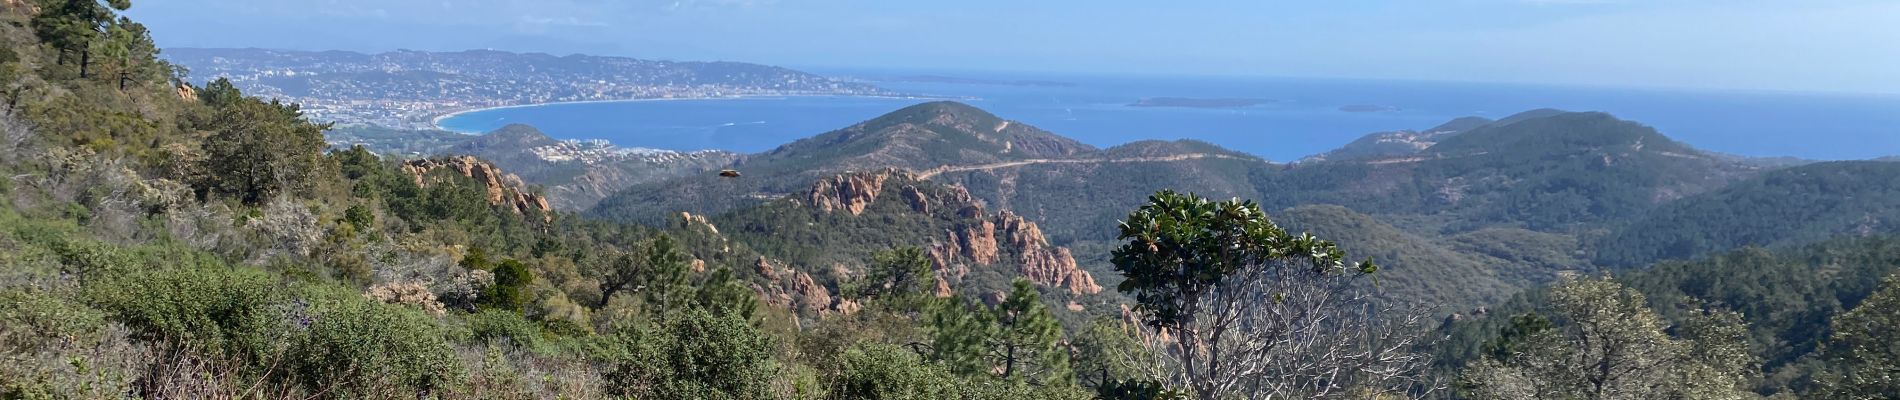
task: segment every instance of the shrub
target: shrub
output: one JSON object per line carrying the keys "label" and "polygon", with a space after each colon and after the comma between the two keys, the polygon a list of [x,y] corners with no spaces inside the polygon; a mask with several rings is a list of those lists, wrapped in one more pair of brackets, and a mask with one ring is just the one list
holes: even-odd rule
{"label": "shrub", "polygon": [[613,394],[645,399],[760,399],[769,397],[769,384],[776,371],[770,360],[775,347],[770,338],[763,335],[745,319],[733,313],[715,313],[701,309],[692,309],[678,313],[654,327],[635,328],[618,334],[616,339],[623,352],[606,376],[609,390]]}
{"label": "shrub", "polygon": [[469,315],[466,319],[468,326],[472,333],[471,339],[478,343],[501,339],[507,340],[518,346],[531,349],[538,347],[541,343],[542,335],[538,325],[515,312],[491,309],[482,311]]}
{"label": "shrub", "polygon": [[440,325],[422,311],[372,302],[339,289],[314,288],[309,291],[310,314],[307,325],[300,325],[302,332],[295,337],[285,359],[288,369],[305,389],[335,397],[388,396],[403,393],[405,397],[434,393],[453,383],[460,373],[460,365]]}
{"label": "shrub", "polygon": [[199,267],[139,271],[116,277],[91,282],[83,289],[91,302],[116,316],[116,320],[130,327],[140,339],[186,344],[212,352],[222,357],[233,357],[246,361],[261,361],[280,342],[286,326],[285,313],[275,305],[283,304],[281,292],[268,276],[258,271]]}

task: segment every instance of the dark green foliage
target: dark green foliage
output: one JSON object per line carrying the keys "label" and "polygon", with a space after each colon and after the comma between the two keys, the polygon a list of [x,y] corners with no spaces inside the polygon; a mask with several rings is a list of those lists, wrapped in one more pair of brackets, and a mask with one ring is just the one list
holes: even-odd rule
{"label": "dark green foliage", "polygon": [[[1156,327],[1179,329],[1196,319],[1192,305],[1231,275],[1249,268],[1309,268],[1319,274],[1342,273],[1344,252],[1329,242],[1306,235],[1294,236],[1274,225],[1253,201],[1214,202],[1194,195],[1163,191],[1150,197],[1150,202],[1131,214],[1121,225],[1121,239],[1128,242],[1113,253],[1115,268],[1127,278],[1117,289],[1135,297],[1138,309],[1148,318],[1144,322]],[[1372,263],[1363,263],[1355,273],[1371,273],[1377,269]]]}
{"label": "dark green foliage", "polygon": [[847,349],[840,359],[839,374],[832,386],[831,399],[957,399],[980,400],[1029,399],[1082,399],[1090,396],[1077,389],[1060,386],[1033,386],[1020,382],[990,380],[956,375],[939,365],[925,361],[909,351],[898,347],[885,345],[870,345]]}
{"label": "dark green foliage", "polygon": [[339,397],[386,396],[402,393],[420,396],[444,390],[460,379],[459,364],[438,322],[417,310],[367,302],[352,292],[318,291],[291,312],[304,314],[294,328],[301,331],[290,341],[291,345],[281,360],[309,392],[327,392]]}
{"label": "dark green foliage", "polygon": [[510,259],[497,264],[493,270],[494,284],[486,289],[480,298],[484,306],[503,310],[520,311],[529,302],[527,288],[534,280],[533,272],[523,263],[517,260]]}
{"label": "dark green foliage", "polygon": [[625,352],[606,375],[610,391],[617,395],[646,399],[762,399],[769,395],[763,382],[770,381],[777,368],[770,362],[774,343],[739,315],[695,309],[680,312],[654,326],[634,328],[617,334],[616,339]]}
{"label": "dark green foliage", "polygon": [[946,369],[937,365],[926,363],[913,352],[894,346],[867,346],[846,350],[841,358],[840,375],[834,385],[833,397],[843,399],[928,399],[949,398],[953,389],[954,376]]}
{"label": "dark green foliage", "polygon": [[1900,343],[1893,340],[1900,335],[1900,274],[1886,278],[1880,289],[1854,309],[1839,315],[1832,322],[1833,333],[1823,354],[1829,369],[1822,377],[1822,389],[1818,392],[1827,398],[1856,399],[1900,398],[1900,377],[1895,376],[1900,370]]}
{"label": "dark green foliage", "polygon": [[1068,383],[1073,378],[1070,366],[1069,349],[1058,345],[1063,333],[1060,325],[1043,301],[1035,286],[1026,280],[1018,279],[1014,284],[1008,298],[991,310],[996,327],[986,344],[986,356],[992,359],[991,364],[1001,367],[1000,377],[1007,379],[1022,379],[1038,384]]}
{"label": "dark green foliage", "polygon": [[479,311],[467,317],[468,328],[472,335],[470,339],[476,342],[505,341],[526,348],[535,348],[541,344],[542,338],[540,326],[534,322],[530,321],[518,312],[510,310],[491,309]]}
{"label": "dark green foliage", "polygon": [[[206,155],[202,187],[211,191],[235,197],[247,203],[256,204],[287,191],[309,190],[320,168],[320,153],[324,147],[322,133],[329,125],[313,123],[304,118],[297,105],[263,101],[251,98],[226,100],[219,95],[204,98],[215,110],[207,128],[211,133],[204,145]],[[207,90],[208,95],[217,91]]]}
{"label": "dark green foliage", "polygon": [[919,302],[933,294],[937,279],[929,260],[921,249],[916,247],[902,247],[875,254],[864,276],[850,285],[845,292],[847,296],[883,302],[900,308],[909,305],[915,310]]}
{"label": "dark green foliage", "polygon": [[627,290],[644,296],[646,301],[662,308],[673,301],[674,294],[679,287],[685,285],[689,267],[686,258],[670,236],[662,234],[649,243],[642,246],[638,254],[624,254],[611,258],[598,274],[600,297],[596,308],[605,307],[614,295]]}
{"label": "dark green foliage", "polygon": [[[1812,245],[1768,250],[1755,248],[1738,250],[1695,261],[1660,263],[1646,270],[1627,273],[1618,280],[1646,295],[1651,307],[1669,323],[1685,324],[1701,316],[1697,309],[1729,309],[1747,318],[1747,344],[1761,360],[1765,376],[1756,389],[1764,393],[1810,393],[1818,368],[1813,361],[1830,333],[1829,318],[1855,307],[1876,290],[1881,278],[1900,270],[1900,239],[1885,237],[1839,239]],[[1462,365],[1486,352],[1485,343],[1491,343],[1514,322],[1508,317],[1539,310],[1547,304],[1547,290],[1538,289],[1491,307],[1489,317],[1470,318],[1447,325],[1450,338],[1441,347],[1441,364]]]}
{"label": "dark green foliage", "polygon": [[1510,317],[1510,325],[1499,331],[1497,337],[1484,345],[1483,351],[1486,356],[1498,360],[1509,360],[1513,355],[1523,352],[1522,348],[1531,337],[1553,329],[1552,323],[1539,313],[1526,313]]}
{"label": "dark green foliage", "polygon": [[345,210],[342,222],[346,223],[358,231],[362,231],[370,229],[375,226],[375,217],[373,212],[368,208],[361,205],[353,205]]}
{"label": "dark green foliage", "polygon": [[201,266],[136,271],[123,276],[98,276],[84,288],[92,304],[112,313],[117,320],[132,328],[149,340],[185,343],[202,348],[217,356],[261,364],[275,356],[287,338],[287,328],[307,322],[302,315],[286,314],[280,307],[287,299],[282,289],[267,274],[253,270],[232,270],[216,266]]}
{"label": "dark green foliage", "polygon": [[1687,259],[1745,246],[1771,246],[1809,243],[1843,235],[1893,234],[1900,225],[1900,162],[1828,162],[1795,167],[1768,173],[1721,189],[1668,204],[1616,230],[1594,246],[1596,262],[1606,265],[1631,266],[1667,259]]}

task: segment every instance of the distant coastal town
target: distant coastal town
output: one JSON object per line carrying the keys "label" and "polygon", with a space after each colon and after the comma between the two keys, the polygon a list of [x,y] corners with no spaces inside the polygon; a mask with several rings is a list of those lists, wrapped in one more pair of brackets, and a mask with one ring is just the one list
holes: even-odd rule
{"label": "distant coastal town", "polygon": [[860,96],[889,96],[897,94],[867,83],[841,80],[773,66],[730,62],[679,62],[591,56],[559,56],[491,51],[437,52],[403,51],[375,54],[343,52],[307,52],[253,49],[184,49],[167,49],[165,53],[172,62],[189,67],[196,80],[229,79],[247,93],[299,104],[310,118],[345,126],[374,126],[398,129],[435,129],[439,119],[461,112],[499,107],[568,102],[658,99],[700,99],[757,96],[833,95]]}

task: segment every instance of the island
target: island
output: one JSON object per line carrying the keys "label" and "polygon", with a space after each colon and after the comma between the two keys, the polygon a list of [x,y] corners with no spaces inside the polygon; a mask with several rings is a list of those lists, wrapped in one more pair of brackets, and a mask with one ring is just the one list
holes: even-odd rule
{"label": "island", "polygon": [[891,79],[890,81],[901,82],[934,83],[982,85],[1023,86],[1054,87],[1072,87],[1078,85],[1071,82],[1040,80],[1008,80],[973,78],[936,75],[911,75]]}
{"label": "island", "polygon": [[1360,105],[1351,105],[1341,106],[1338,110],[1346,112],[1362,113],[1381,112],[1393,112],[1402,111],[1402,109],[1396,106],[1376,105],[1358,104]]}
{"label": "island", "polygon": [[1256,98],[1196,98],[1174,97],[1154,97],[1150,98],[1144,98],[1128,105],[1132,107],[1172,107],[1195,108],[1242,108],[1277,102],[1277,100]]}

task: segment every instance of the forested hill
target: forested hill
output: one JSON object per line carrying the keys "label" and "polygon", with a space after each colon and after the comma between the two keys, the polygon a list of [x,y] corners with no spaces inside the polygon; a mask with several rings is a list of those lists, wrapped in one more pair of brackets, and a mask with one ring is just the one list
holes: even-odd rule
{"label": "forested hill", "polygon": [[711,214],[758,203],[762,200],[796,192],[809,182],[840,172],[900,168],[916,171],[950,165],[977,165],[1026,160],[1059,159],[1089,155],[1099,151],[1091,147],[1019,122],[1005,120],[979,109],[955,102],[932,102],[907,107],[855,125],[787,144],[767,152],[747,156],[731,165],[745,175],[737,180],[706,174],[634,186],[602,201],[591,213],[608,218],[635,221],[654,221],[672,212],[687,211],[699,214]]}
{"label": "forested hill", "polygon": [[1815,242],[1838,236],[1866,236],[1900,232],[1900,163],[1871,161],[1849,161],[1811,164],[1775,171],[1710,192],[1676,201],[1649,212],[1612,231],[1596,247],[1596,260],[1606,265],[1640,265],[1664,259],[1686,259],[1746,246],[1779,246]]}

